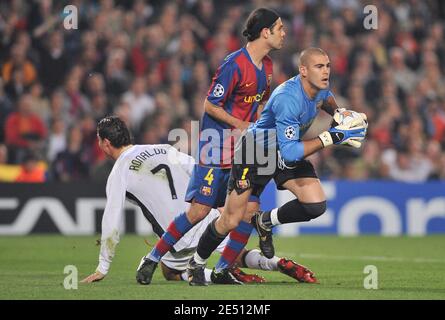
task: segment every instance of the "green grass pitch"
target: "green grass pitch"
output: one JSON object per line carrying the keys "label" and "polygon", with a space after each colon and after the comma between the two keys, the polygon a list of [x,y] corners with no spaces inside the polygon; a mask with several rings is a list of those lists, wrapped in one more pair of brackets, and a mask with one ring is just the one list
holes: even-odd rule
{"label": "green grass pitch", "polygon": [[[96,237],[44,236],[0,237],[0,299],[180,299],[225,299],[229,300],[248,299],[270,300],[281,299],[445,299],[445,236],[441,235],[415,238],[405,237],[382,237],[372,236],[350,237],[322,236],[302,236],[291,238],[274,238],[277,255],[291,258],[308,267],[314,271],[321,284],[301,284],[278,272],[255,272],[264,276],[268,282],[260,285],[191,287],[185,282],[164,281],[159,267],[150,286],[139,286],[135,280],[135,271],[140,259],[149,249],[141,236],[125,235],[121,238],[110,273],[103,281],[91,284],[79,284],[77,290],[65,290],[63,284],[65,276],[64,269],[67,264],[77,266],[79,281],[96,269],[99,248],[95,244]],[[378,274],[378,290],[364,289],[363,283],[366,276],[363,271],[366,265],[373,265],[377,267]],[[252,237],[248,247],[256,247],[258,238]],[[214,253],[209,263],[211,267],[216,261],[217,257]],[[148,241],[154,244],[155,238],[149,237]]]}

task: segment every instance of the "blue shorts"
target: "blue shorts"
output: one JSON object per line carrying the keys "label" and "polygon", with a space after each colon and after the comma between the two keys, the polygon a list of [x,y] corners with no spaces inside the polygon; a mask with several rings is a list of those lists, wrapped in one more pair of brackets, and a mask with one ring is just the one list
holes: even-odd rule
{"label": "blue shorts", "polygon": [[[193,198],[198,203],[214,208],[222,207],[224,206],[227,193],[228,182],[230,177],[230,169],[223,169],[216,167],[206,167],[198,165],[195,165],[187,190],[185,200],[188,202],[192,202]],[[249,200],[250,201],[259,203],[259,197],[251,196]]]}

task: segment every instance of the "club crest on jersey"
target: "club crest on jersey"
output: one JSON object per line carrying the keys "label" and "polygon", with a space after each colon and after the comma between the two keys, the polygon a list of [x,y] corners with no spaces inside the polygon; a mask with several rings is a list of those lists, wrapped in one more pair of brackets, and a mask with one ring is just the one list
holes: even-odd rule
{"label": "club crest on jersey", "polygon": [[294,127],[290,126],[288,126],[285,130],[284,134],[287,139],[291,140],[295,137],[296,133],[296,131]]}
{"label": "club crest on jersey", "polygon": [[200,192],[202,195],[207,196],[211,196],[213,192],[212,188],[208,186],[202,186]]}
{"label": "club crest on jersey", "polygon": [[241,190],[248,189],[250,186],[250,180],[245,179],[243,180],[237,180],[237,185],[238,189],[243,189]]}
{"label": "club crest on jersey", "polygon": [[218,83],[215,87],[213,91],[213,95],[216,97],[220,97],[224,95],[224,91],[225,91],[223,86],[222,85]]}

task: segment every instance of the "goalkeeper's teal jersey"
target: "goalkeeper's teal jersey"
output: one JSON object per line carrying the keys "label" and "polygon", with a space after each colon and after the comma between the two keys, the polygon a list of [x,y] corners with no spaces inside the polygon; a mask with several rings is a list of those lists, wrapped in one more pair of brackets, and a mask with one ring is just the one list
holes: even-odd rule
{"label": "goalkeeper's teal jersey", "polygon": [[249,128],[248,132],[253,133],[258,140],[258,133],[262,131],[269,131],[264,137],[264,144],[270,148],[275,147],[277,142],[282,158],[287,162],[294,162],[302,159],[304,154],[303,145],[301,138],[311,125],[316,117],[324,100],[333,95],[331,91],[327,89],[319,91],[315,98],[311,100],[304,91],[299,75],[286,81],[275,89],[261,114],[260,119]]}

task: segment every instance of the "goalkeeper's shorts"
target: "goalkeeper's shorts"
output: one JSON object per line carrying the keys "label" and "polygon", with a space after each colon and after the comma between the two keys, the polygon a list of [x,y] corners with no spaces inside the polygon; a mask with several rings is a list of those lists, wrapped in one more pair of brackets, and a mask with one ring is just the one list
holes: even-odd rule
{"label": "goalkeeper's shorts", "polygon": [[253,164],[247,162],[248,156],[245,154],[247,149],[245,146],[246,141],[244,138],[236,151],[241,154],[235,155],[236,160],[241,160],[241,163],[236,163],[236,161],[232,164],[232,168],[228,185],[228,194],[234,190],[240,195],[247,190],[252,189],[252,196],[259,198],[264,189],[270,180],[274,179],[279,190],[285,190],[282,185],[289,180],[303,178],[318,178],[314,168],[310,161],[306,160],[297,161],[289,165],[279,166],[280,158],[278,153],[272,158],[273,164],[267,163],[263,164],[259,164],[255,154],[253,157]]}

